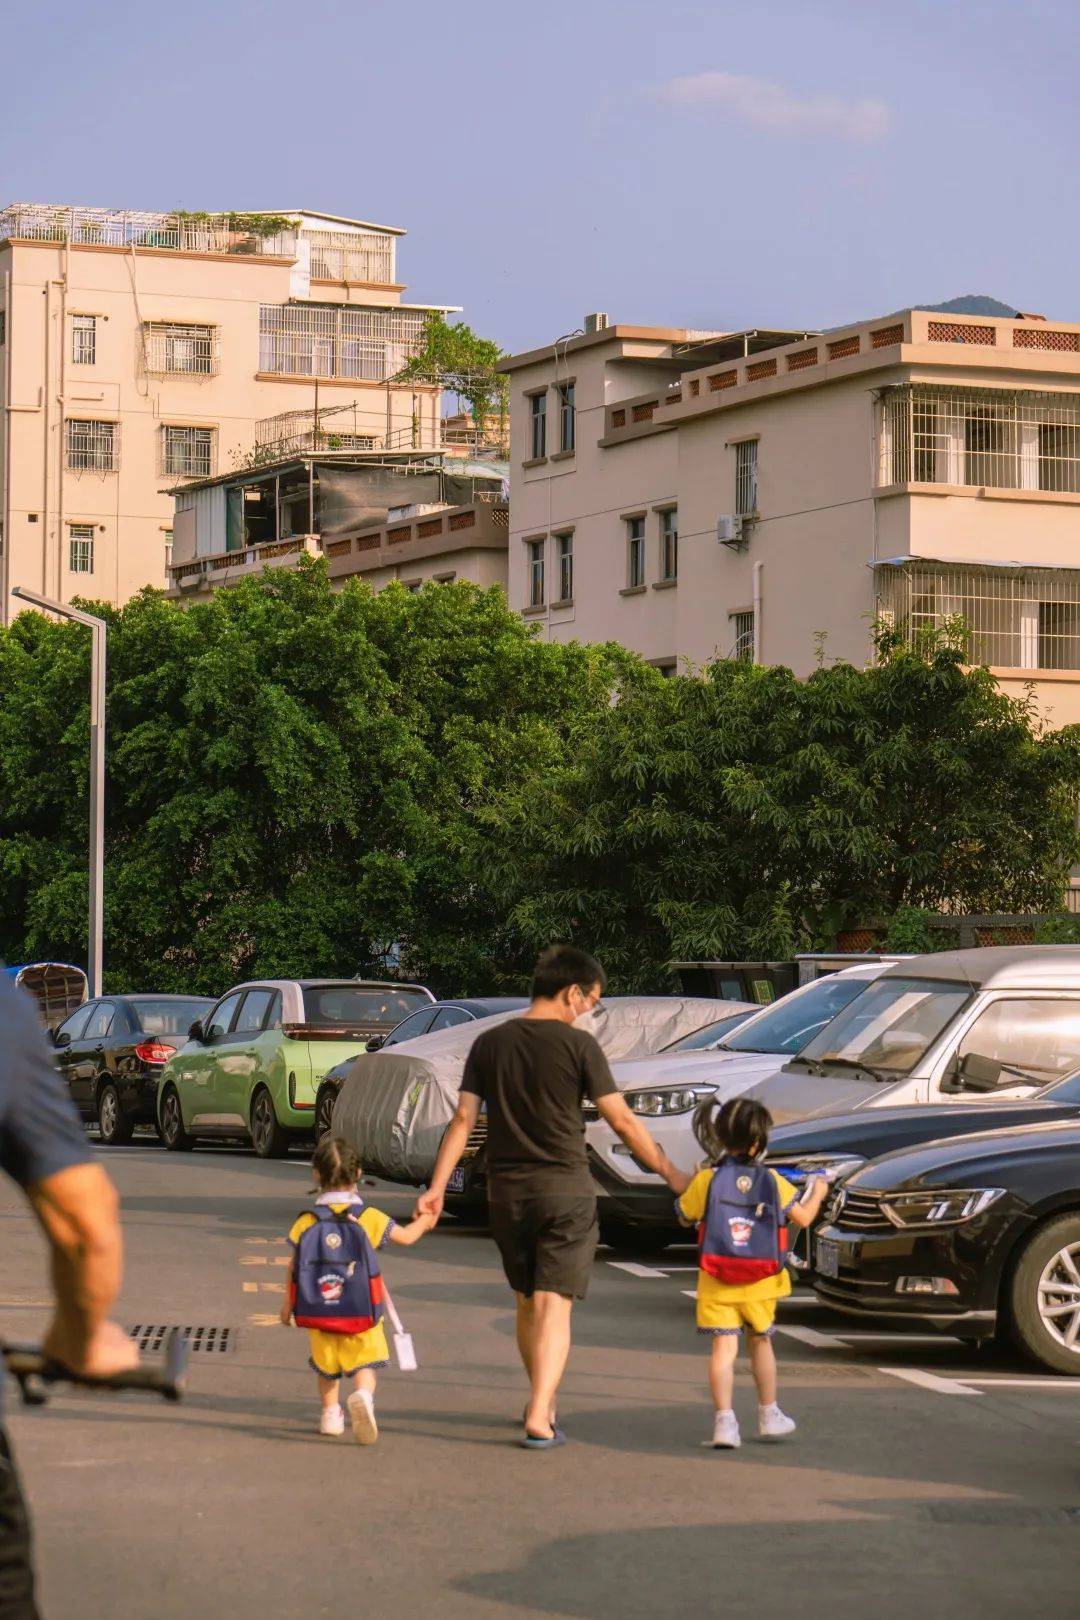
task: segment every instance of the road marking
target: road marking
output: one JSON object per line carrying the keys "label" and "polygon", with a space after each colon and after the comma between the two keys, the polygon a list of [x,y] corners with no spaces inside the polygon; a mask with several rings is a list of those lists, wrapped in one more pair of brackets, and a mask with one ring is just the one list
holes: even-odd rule
{"label": "road marking", "polygon": [[943,1377],[925,1370],[890,1367],[879,1367],[878,1371],[886,1375],[891,1376],[937,1393],[951,1395],[978,1395],[982,1392],[970,1384],[958,1379]]}
{"label": "road marking", "polygon": [[247,1237],[242,1240],[247,1244],[252,1245],[283,1245],[287,1242],[286,1238]]}
{"label": "road marking", "polygon": [[816,1348],[835,1349],[844,1350],[846,1347],[843,1340],[832,1335],[823,1333],[813,1328],[791,1325],[776,1325],[776,1332]]}
{"label": "road marking", "polygon": [[249,1293],[257,1293],[259,1289],[259,1285],[254,1282],[245,1282],[242,1283],[242,1291]]}
{"label": "road marking", "polygon": [[248,1321],[250,1325],[261,1326],[269,1326],[280,1325],[280,1317],[275,1314],[253,1314],[248,1317]]}
{"label": "road marking", "polygon": [[962,1341],[952,1335],[942,1334],[911,1334],[887,1331],[879,1333],[868,1330],[843,1330],[837,1335],[846,1342],[853,1341],[870,1341],[876,1343],[890,1342],[900,1344],[950,1346],[959,1345]]}
{"label": "road marking", "polygon": [[260,1256],[245,1256],[239,1257],[239,1264],[245,1266],[266,1266],[270,1265],[282,1267],[291,1265],[291,1258],[287,1256],[276,1256],[272,1257]]}
{"label": "road marking", "polygon": [[1008,1387],[1054,1389],[1060,1392],[1072,1391],[1080,1394],[1080,1380],[1073,1378],[1066,1374],[1061,1376],[997,1377],[967,1376],[968,1382],[982,1386],[984,1390],[999,1387]]}
{"label": "road marking", "polygon": [[608,1261],[609,1265],[633,1276],[645,1278],[663,1278],[667,1275],[666,1271],[629,1261],[622,1262]]}

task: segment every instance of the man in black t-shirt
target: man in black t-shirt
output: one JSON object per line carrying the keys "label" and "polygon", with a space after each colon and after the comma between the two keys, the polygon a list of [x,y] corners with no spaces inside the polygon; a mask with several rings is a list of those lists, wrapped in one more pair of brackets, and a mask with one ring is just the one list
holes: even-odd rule
{"label": "man in black t-shirt", "polygon": [[596,1247],[598,1226],[596,1196],[587,1165],[581,1104],[587,1096],[640,1162],[681,1192],[687,1181],[629,1109],[617,1089],[604,1054],[593,1036],[573,1024],[598,1004],[606,979],[594,957],[571,946],[552,946],[541,955],[534,972],[531,1006],[522,1016],[484,1031],[469,1051],[457,1111],[444,1137],[428,1191],[417,1201],[417,1212],[441,1215],[447,1183],[485,1104],[487,1112],[487,1172],[491,1224],[508,1280],[517,1297],[517,1343],[530,1383],[523,1444],[541,1450],[564,1442],[555,1421],[555,1400],[570,1348],[570,1323],[573,1300],[585,1297]]}

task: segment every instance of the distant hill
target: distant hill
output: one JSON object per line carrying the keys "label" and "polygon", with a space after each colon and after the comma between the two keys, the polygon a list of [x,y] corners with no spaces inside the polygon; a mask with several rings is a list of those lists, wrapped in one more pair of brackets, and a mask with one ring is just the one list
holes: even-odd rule
{"label": "distant hill", "polygon": [[987,295],[965,295],[935,304],[920,303],[911,307],[927,311],[935,312],[978,315],[995,317],[1014,318],[1018,312],[1015,305],[1007,304]]}

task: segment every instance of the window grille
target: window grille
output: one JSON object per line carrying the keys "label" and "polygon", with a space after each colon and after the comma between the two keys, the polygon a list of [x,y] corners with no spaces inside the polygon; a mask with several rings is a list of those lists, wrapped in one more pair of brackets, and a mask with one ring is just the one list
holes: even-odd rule
{"label": "window grille", "polygon": [[661,571],[661,579],[665,581],[675,581],[678,576],[678,528],[677,509],[671,508],[660,513]]}
{"label": "window grille", "polygon": [[6,310],[0,310],[0,347],[4,346],[6,342]]}
{"label": "window grille", "polygon": [[542,459],[546,454],[546,392],[530,396],[530,436],[529,453],[530,459]]}
{"label": "window grille", "polygon": [[545,542],[541,540],[528,542],[528,606],[533,607],[542,607],[545,603]]}
{"label": "window grille", "polygon": [[119,467],[119,453],[120,431],[118,423],[98,420],[68,419],[66,423],[66,452],[65,465],[70,470],[116,471]]}
{"label": "window grille", "polygon": [[424,311],[364,309],[330,305],[285,304],[260,306],[260,368],[264,373],[352,379],[382,382],[394,377],[421,345],[427,316]]}
{"label": "window grille", "polygon": [[877,411],[879,483],[919,483],[1080,493],[1080,396],[1037,391],[971,390],[923,385],[906,385],[884,390]]}
{"label": "window grille", "polygon": [[570,602],[573,597],[573,534],[562,534],[555,537],[556,543],[558,568],[559,598],[560,602]]}
{"label": "window grille", "polygon": [[877,609],[879,617],[913,647],[926,632],[946,632],[961,637],[969,662],[1010,669],[1080,669],[1080,570],[1015,569],[915,563],[877,569]]}
{"label": "window grille", "polygon": [[374,233],[356,233],[310,230],[302,230],[300,239],[310,243],[310,274],[312,278],[342,282],[393,284],[395,272],[395,247],[393,238]]}
{"label": "window grille", "polygon": [[737,516],[751,516],[757,512],[758,486],[758,441],[744,441],[736,445],[735,507]]}
{"label": "window grille", "polygon": [[575,383],[560,384],[558,389],[560,420],[560,448],[563,453],[575,451],[576,436]]}
{"label": "window grille", "polygon": [[734,633],[734,641],[731,657],[737,661],[753,662],[754,654],[754,611],[739,611],[730,616]]}
{"label": "window grille", "polygon": [[217,328],[209,325],[149,322],[144,325],[145,354],[147,371],[152,374],[216,375],[220,366],[220,342]]}
{"label": "window grille", "polygon": [[168,476],[210,477],[213,472],[213,429],[206,428],[165,425],[162,429],[162,454],[161,473]]}
{"label": "window grille", "polygon": [[72,573],[92,573],[94,569],[94,529],[92,525],[73,525],[69,529],[69,568]]}
{"label": "window grille", "polygon": [[96,357],[96,317],[91,315],[72,315],[72,364],[94,364]]}
{"label": "window grille", "polygon": [[645,521],[643,517],[635,517],[627,520],[627,587],[632,589],[645,585]]}

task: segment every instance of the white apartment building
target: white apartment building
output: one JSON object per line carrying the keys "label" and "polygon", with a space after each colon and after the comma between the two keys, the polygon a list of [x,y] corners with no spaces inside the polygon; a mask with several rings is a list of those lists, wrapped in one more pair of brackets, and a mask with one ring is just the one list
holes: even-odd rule
{"label": "white apartment building", "polygon": [[509,358],[511,438],[510,601],[554,639],[618,640],[668,671],[734,655],[810,672],[820,658],[867,661],[875,619],[896,625],[906,635],[962,617],[973,635],[973,653],[1014,696],[1033,686],[1041,712],[1055,725],[1080,721],[1080,324],[908,310],[821,334],[755,331],[710,335],[587,320],[585,334]]}
{"label": "white apartment building", "polygon": [[400,229],[300,208],[272,214],[189,214],[18,204],[0,211],[0,525],[0,624],[19,607],[10,590],[19,584],[65,601],[75,594],[120,604],[144,585],[164,587],[172,537],[174,487],[242,465],[260,440],[289,440],[315,419],[341,450],[438,448],[442,401],[438,386],[391,382],[417,344],[433,306],[405,303],[395,264]]}

